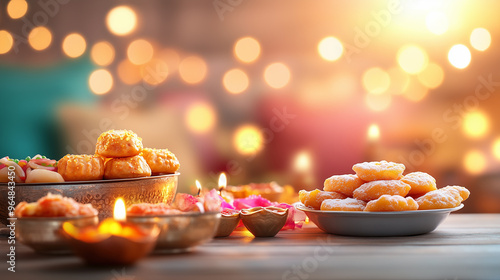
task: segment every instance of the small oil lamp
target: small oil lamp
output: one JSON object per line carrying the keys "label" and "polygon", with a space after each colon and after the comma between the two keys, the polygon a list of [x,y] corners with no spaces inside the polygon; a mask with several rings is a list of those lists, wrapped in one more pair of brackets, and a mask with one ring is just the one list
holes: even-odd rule
{"label": "small oil lamp", "polygon": [[256,207],[248,209],[243,209],[240,214],[244,225],[255,237],[273,237],[282,229],[286,222],[288,215],[288,209],[284,209],[279,207],[270,206],[266,207]]}
{"label": "small oil lamp", "polygon": [[123,199],[119,198],[115,203],[113,218],[107,218],[98,225],[85,227],[81,228],[70,222],[63,223],[63,230],[67,237],[74,252],[89,264],[98,265],[129,265],[134,263],[141,258],[147,255],[154,247],[160,231],[158,227],[154,224],[140,225],[126,221],[126,208]]}
{"label": "small oil lamp", "polygon": [[[240,220],[240,212],[236,210],[227,208],[222,210],[221,215],[221,219],[215,237],[226,237],[230,235],[234,230],[237,226]],[[223,192],[227,185],[227,179],[225,174],[221,172],[218,183],[219,187],[218,191],[221,200],[228,202],[226,198],[223,196]]]}

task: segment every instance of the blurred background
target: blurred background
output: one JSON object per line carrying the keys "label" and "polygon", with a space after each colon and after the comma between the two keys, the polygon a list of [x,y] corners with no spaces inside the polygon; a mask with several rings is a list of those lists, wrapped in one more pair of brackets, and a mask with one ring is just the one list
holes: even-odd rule
{"label": "blurred background", "polygon": [[404,0],[398,1],[318,1],[212,0],[139,1],[0,0],[0,92],[3,117],[0,123],[0,156],[19,158],[41,154],[57,160],[68,153],[93,155],[96,140],[101,132],[111,129],[131,129],[139,135],[146,147],[167,148],[175,153],[181,162],[180,191],[188,190],[197,178],[204,187],[216,187],[219,173],[226,172],[230,185],[275,181],[282,185],[292,185],[296,190],[321,188],[324,180],[331,175],[353,173],[351,166],[358,162],[384,159],[404,163],[409,171],[423,171],[434,175],[440,187],[452,184],[466,186],[472,193],[464,212],[500,212],[500,76],[499,27],[495,13],[500,9],[499,1]]}

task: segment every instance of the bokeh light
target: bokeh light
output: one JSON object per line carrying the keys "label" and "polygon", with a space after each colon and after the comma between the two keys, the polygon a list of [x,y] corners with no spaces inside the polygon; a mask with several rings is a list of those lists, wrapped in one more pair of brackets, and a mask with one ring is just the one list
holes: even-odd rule
{"label": "bokeh light", "polygon": [[476,111],[474,112],[470,112],[465,114],[463,120],[463,131],[468,137],[473,138],[479,138],[485,136],[489,132],[490,124],[488,116],[484,113],[480,111]]}
{"label": "bokeh light", "polygon": [[179,73],[183,81],[189,84],[195,84],[199,83],[205,79],[207,72],[207,65],[205,61],[201,57],[195,56],[190,56],[185,58],[180,62],[179,67]]}
{"label": "bokeh light", "polygon": [[186,124],[190,130],[196,133],[205,133],[210,131],[214,128],[217,118],[216,113],[213,107],[209,104],[200,102],[192,105],[187,109],[186,116]]}
{"label": "bokeh light", "polygon": [[369,109],[378,112],[382,111],[386,109],[391,105],[392,99],[391,95],[387,94],[369,94],[371,93],[365,95],[365,102]]}
{"label": "bokeh light", "polygon": [[310,171],[312,166],[312,161],[310,152],[306,151],[301,151],[296,154],[294,158],[293,163],[294,170],[298,171],[299,172]]}
{"label": "bokeh light", "polygon": [[130,43],[127,49],[127,56],[130,61],[134,64],[139,65],[145,64],[151,60],[154,54],[154,49],[151,43],[148,41],[144,39],[137,39]]}
{"label": "bokeh light", "polygon": [[86,48],[86,41],[84,37],[80,34],[76,33],[71,33],[64,38],[62,45],[63,52],[69,57],[72,58],[76,58],[80,56],[85,52]]}
{"label": "bokeh light", "polygon": [[484,28],[477,28],[472,31],[472,32],[470,36],[470,42],[473,48],[480,51],[485,51],[490,46],[491,42],[491,36],[489,32],[489,31]]}
{"label": "bokeh light", "polygon": [[429,91],[429,89],[420,83],[417,79],[413,78],[412,78],[407,88],[403,93],[404,97],[411,101],[416,102],[418,102],[424,99],[427,95]]}
{"label": "bokeh light", "polygon": [[105,94],[109,92],[113,86],[113,78],[111,74],[108,70],[104,69],[97,69],[91,73],[88,83],[91,91],[96,94],[99,95]]}
{"label": "bokeh light", "polygon": [[467,67],[470,64],[471,60],[471,54],[470,50],[464,45],[462,44],[459,44],[455,45],[449,50],[448,55],[448,59],[451,64],[455,67],[459,69],[463,69]]}
{"label": "bokeh light", "polygon": [[124,84],[131,85],[136,84],[141,81],[142,78],[139,66],[132,64],[128,59],[124,59],[118,64],[117,71],[118,75],[120,79]]}
{"label": "bokeh light", "polygon": [[343,52],[343,45],[337,38],[330,36],[321,40],[318,45],[318,51],[321,57],[325,60],[330,61],[334,61],[338,60],[341,56]]}
{"label": "bokeh light", "polygon": [[249,80],[248,76],[243,70],[234,68],[228,71],[224,74],[223,79],[223,83],[224,87],[228,92],[233,94],[237,94],[241,93],[247,89],[249,85]]}
{"label": "bokeh light", "polygon": [[28,36],[28,40],[30,45],[34,50],[41,51],[49,47],[52,41],[52,34],[48,28],[41,26],[32,29]]}
{"label": "bokeh light", "polygon": [[156,58],[150,61],[144,65],[140,68],[143,81],[151,85],[157,85],[165,81],[169,75],[169,71],[166,62],[160,59]]}
{"label": "bokeh light", "polygon": [[497,160],[500,160],[500,137],[497,137],[494,141],[492,147],[492,152],[494,156]]}
{"label": "bokeh light", "polygon": [[376,124],[371,124],[368,129],[367,136],[370,141],[375,141],[379,139],[380,137],[380,130],[378,125]]}
{"label": "bokeh light", "polygon": [[426,52],[421,47],[414,45],[408,45],[403,47],[398,51],[397,58],[399,64],[402,69],[409,74],[417,74],[425,69],[428,63],[428,56]]}
{"label": "bokeh light", "polygon": [[374,67],[376,68],[371,68],[366,71],[363,75],[362,80],[363,87],[370,93],[375,94],[380,94],[386,92],[389,87],[391,82],[389,74],[385,71],[380,68]]}
{"label": "bokeh light", "polygon": [[13,19],[17,19],[23,17],[26,13],[28,9],[28,3],[24,0],[10,0],[7,6],[7,14]]}
{"label": "bokeh light", "polygon": [[261,50],[260,44],[259,43],[255,38],[251,37],[245,37],[240,39],[235,43],[234,48],[234,54],[236,58],[245,63],[249,63],[253,62],[259,57]]}
{"label": "bokeh light", "polygon": [[106,66],[110,65],[113,61],[115,57],[115,51],[114,47],[108,42],[106,41],[102,41],[95,44],[94,45],[91,50],[91,58],[94,63],[100,66]]}
{"label": "bokeh light", "polygon": [[386,72],[389,74],[390,80],[390,86],[388,90],[389,93],[395,95],[402,95],[407,89],[410,82],[410,78],[408,74],[405,72],[399,67],[396,66],[391,68]]}
{"label": "bokeh light", "polygon": [[448,20],[447,16],[443,12],[437,11],[432,11],[427,14],[425,21],[426,21],[426,28],[432,33],[439,35],[444,34],[448,29]]}
{"label": "bokeh light", "polygon": [[137,25],[137,16],[134,10],[127,6],[119,6],[114,8],[107,14],[106,21],[107,26],[110,32],[114,34],[119,36],[123,36],[129,34],[134,31]]}
{"label": "bokeh light", "polygon": [[8,31],[4,30],[0,30],[0,54],[4,54],[10,51],[13,45],[14,41],[12,36]]}
{"label": "bokeh light", "polygon": [[427,67],[421,72],[418,75],[418,79],[425,87],[433,89],[439,87],[442,83],[444,79],[444,70],[437,64],[433,63],[429,63]]}
{"label": "bokeh light", "polygon": [[271,87],[277,89],[285,87],[289,82],[291,77],[290,69],[284,64],[282,63],[273,63],[269,65],[265,68],[264,74],[264,78],[267,84]]}
{"label": "bokeh light", "polygon": [[263,149],[264,145],[264,138],[260,130],[257,126],[251,125],[243,125],[236,130],[234,134],[233,141],[234,146],[237,152],[243,155],[250,155],[255,154],[259,152]]}
{"label": "bokeh light", "polygon": [[475,175],[483,173],[485,170],[487,165],[487,161],[486,156],[480,151],[476,150],[472,150],[468,152],[467,152],[463,160],[463,165],[466,171],[470,173]]}

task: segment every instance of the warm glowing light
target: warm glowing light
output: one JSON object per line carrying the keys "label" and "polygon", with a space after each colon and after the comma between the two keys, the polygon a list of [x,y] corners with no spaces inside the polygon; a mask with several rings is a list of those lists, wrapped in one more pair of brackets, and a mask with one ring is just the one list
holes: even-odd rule
{"label": "warm glowing light", "polygon": [[489,32],[489,31],[483,28],[477,28],[472,31],[470,38],[470,42],[473,48],[477,50],[482,51],[487,50],[491,43],[491,36]]}
{"label": "warm glowing light", "polygon": [[437,35],[440,35],[444,33],[448,30],[448,19],[446,15],[442,12],[436,11],[431,11],[426,17],[426,25],[428,30],[433,33]]}
{"label": "warm glowing light", "polygon": [[369,93],[376,94],[380,94],[385,92],[389,88],[391,80],[389,74],[385,71],[380,68],[370,68],[363,74],[362,81],[363,86]]}
{"label": "warm glowing light", "polygon": [[48,28],[41,26],[32,29],[28,36],[28,40],[31,47],[36,50],[39,51],[46,49],[51,44],[52,40],[52,34]]}
{"label": "warm glowing light", "polygon": [[389,74],[390,78],[390,86],[388,90],[388,93],[396,95],[402,95],[404,91],[408,88],[410,81],[409,75],[405,72],[399,67],[396,66],[391,68],[386,72]]}
{"label": "warm glowing light", "polygon": [[223,83],[224,87],[228,92],[233,94],[237,94],[241,93],[247,89],[249,85],[249,79],[247,75],[243,70],[239,69],[231,69],[224,74],[223,79]]}
{"label": "warm glowing light", "polygon": [[379,128],[377,124],[371,124],[368,129],[367,135],[370,142],[371,141],[377,141],[380,137],[380,132]]}
{"label": "warm glowing light", "polygon": [[442,68],[437,64],[433,63],[430,63],[423,71],[418,74],[418,79],[425,87],[433,89],[439,87],[442,83],[444,79],[444,72]]}
{"label": "warm glowing light", "polygon": [[158,53],[157,57],[165,62],[169,71],[169,73],[173,73],[177,71],[180,63],[180,56],[178,52],[176,50],[167,48],[162,50]]}
{"label": "warm glowing light", "polygon": [[311,156],[309,152],[305,151],[300,151],[302,152],[297,153],[294,159],[294,169],[297,171],[308,171],[311,169],[312,163]]}
{"label": "warm glowing light", "polygon": [[124,201],[122,198],[118,198],[116,201],[114,206],[113,217],[116,221],[125,221],[126,219],[126,209]]}
{"label": "warm glowing light", "polygon": [[474,112],[466,113],[463,119],[463,132],[468,136],[472,138],[479,138],[484,136],[488,133],[490,125],[488,117],[483,113],[479,111]]}
{"label": "warm glowing light", "polygon": [[399,64],[402,69],[406,72],[410,74],[416,74],[420,72],[426,68],[428,61],[428,57],[427,53],[423,49],[418,46],[414,45],[408,45],[403,47],[398,51],[397,58]]}
{"label": "warm glowing light", "polygon": [[10,51],[13,45],[14,41],[12,36],[8,31],[4,30],[0,30],[0,54],[4,54]]}
{"label": "warm glowing light", "polygon": [[201,192],[202,188],[202,187],[199,181],[197,180],[195,180],[195,182],[197,190],[197,195],[199,196]]}
{"label": "warm glowing light", "polygon": [[249,37],[245,37],[240,39],[235,43],[234,48],[234,54],[236,58],[243,62],[248,63],[254,62],[259,56],[261,51],[261,48],[259,43],[255,38]]}
{"label": "warm glowing light", "polygon": [[212,106],[208,104],[204,103],[198,103],[189,107],[187,111],[186,119],[187,125],[193,132],[198,133],[205,133],[213,129],[215,125],[216,121],[216,114]]}
{"label": "warm glowing light", "polygon": [[64,38],[62,45],[63,52],[69,57],[74,58],[81,56],[84,53],[86,49],[86,43],[85,38],[81,35],[77,33],[71,33]]}
{"label": "warm glowing light", "polygon": [[487,160],[484,154],[481,152],[477,150],[472,150],[467,153],[464,158],[463,163],[464,167],[466,171],[472,174],[479,174],[485,171],[487,164]]}
{"label": "warm glowing light", "polygon": [[207,66],[205,61],[201,57],[195,56],[190,56],[185,58],[180,62],[179,67],[179,73],[183,81],[189,84],[196,84],[202,82],[206,76],[207,72]]}
{"label": "warm glowing light", "polygon": [[318,45],[318,51],[321,57],[325,60],[330,61],[334,61],[338,60],[341,56],[343,52],[343,45],[337,38],[330,36],[321,40]]}
{"label": "warm glowing light", "polygon": [[151,60],[154,54],[154,49],[151,43],[148,41],[144,39],[137,39],[130,43],[127,49],[127,56],[130,61],[134,64],[139,65],[145,64]]}
{"label": "warm glowing light", "polygon": [[226,188],[227,184],[227,178],[225,174],[226,173],[221,173],[219,177],[218,183],[219,191],[220,191]]}
{"label": "warm glowing light", "polygon": [[131,63],[128,59],[124,59],[124,60],[120,62],[118,66],[117,71],[119,77],[122,82],[128,85],[131,85],[136,84],[141,81],[142,78],[139,67]]}
{"label": "warm glowing light", "polygon": [[246,155],[250,155],[255,154],[259,152],[263,149],[264,143],[264,138],[259,128],[255,126],[251,125],[245,125],[238,128],[234,134],[233,141],[235,147],[237,151],[241,154]]}
{"label": "warm glowing light", "polygon": [[28,7],[28,3],[24,0],[12,0],[8,3],[7,8],[7,14],[13,19],[17,19],[22,17],[26,14]]}
{"label": "warm glowing light", "polygon": [[277,89],[282,88],[288,84],[291,76],[289,68],[284,64],[282,63],[274,63],[267,66],[264,72],[264,78],[267,84],[271,87]]}
{"label": "warm glowing light", "polygon": [[112,63],[115,57],[115,50],[113,46],[108,42],[104,41],[102,41],[95,44],[94,45],[91,50],[91,58],[94,63],[100,66],[107,66]]}
{"label": "warm glowing light", "polygon": [[369,108],[374,111],[380,112],[386,109],[390,106],[392,99],[391,95],[387,94],[367,94],[365,97],[365,102],[368,107]]}
{"label": "warm glowing light", "polygon": [[500,160],[500,137],[494,140],[492,147],[492,152],[494,156],[497,160]]}
{"label": "warm glowing light", "polygon": [[135,30],[137,23],[137,18],[136,14],[133,9],[127,6],[119,6],[114,8],[107,14],[106,21],[107,26],[110,32],[114,34],[119,36],[123,36],[129,34]]}
{"label": "warm glowing light", "polygon": [[169,74],[169,71],[166,63],[162,60],[154,58],[146,64],[141,67],[141,76],[144,81],[145,82],[151,85],[157,85],[165,81]]}
{"label": "warm glowing light", "polygon": [[92,72],[89,78],[89,86],[92,92],[99,95],[105,94],[110,91],[113,85],[113,78],[111,74],[108,70],[104,69],[99,69]]}
{"label": "warm glowing light", "polygon": [[448,59],[451,64],[455,67],[459,69],[463,69],[467,67],[470,64],[471,60],[471,54],[470,50],[464,45],[462,44],[459,44],[455,45],[449,50],[448,55]]}
{"label": "warm glowing light", "polygon": [[428,95],[429,89],[420,83],[415,78],[411,79],[409,85],[402,95],[409,100],[414,102],[418,102],[422,100]]}

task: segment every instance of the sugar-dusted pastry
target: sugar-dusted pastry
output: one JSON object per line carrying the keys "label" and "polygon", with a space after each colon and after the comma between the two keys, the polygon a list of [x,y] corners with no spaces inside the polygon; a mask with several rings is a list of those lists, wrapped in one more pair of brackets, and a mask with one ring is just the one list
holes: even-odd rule
{"label": "sugar-dusted pastry", "polygon": [[95,155],[72,155],[68,154],[58,161],[58,173],[63,177],[65,181],[78,181],[99,180],[103,179],[104,171],[104,162],[102,157]]}
{"label": "sugar-dusted pastry", "polygon": [[313,208],[317,210],[319,210],[323,201],[327,199],[343,199],[347,197],[347,196],[341,193],[335,192],[325,191],[321,191],[318,189],[316,189],[312,191],[307,191],[303,190],[299,191],[299,199],[305,206]]}
{"label": "sugar-dusted pastry", "polygon": [[343,199],[328,199],[324,200],[321,204],[320,210],[327,211],[362,211],[364,210],[367,203],[361,200],[360,200],[353,198],[347,198]]}
{"label": "sugar-dusted pastry", "polygon": [[151,176],[151,170],[145,159],[141,156],[137,155],[137,156],[118,158],[113,158],[107,161],[106,160],[104,171],[104,178],[107,179],[134,178],[139,177],[147,177]]}
{"label": "sugar-dusted pastry", "polygon": [[437,189],[436,184],[436,180],[430,175],[426,173],[422,172],[413,172],[404,176],[401,180],[402,181],[408,184],[411,188],[408,195],[413,196],[418,196]]}
{"label": "sugar-dusted pastry", "polygon": [[405,183],[400,180],[381,180],[375,181],[368,182],[362,185],[353,192],[353,197],[361,200],[368,201],[377,199],[383,195],[395,195],[406,196],[411,188],[408,184]]}
{"label": "sugar-dusted pastry", "polygon": [[324,181],[324,191],[332,191],[339,192],[351,198],[354,190],[366,182],[360,179],[359,179],[357,175],[353,174],[346,174],[344,175],[335,175],[328,178]]}
{"label": "sugar-dusted pastry", "polygon": [[463,201],[467,199],[470,193],[466,188],[458,186],[449,186],[442,188],[429,192],[422,196],[416,199],[419,206],[419,210],[438,209],[449,208],[453,208],[459,206]]}
{"label": "sugar-dusted pastry", "polygon": [[110,158],[123,157],[129,157],[137,155],[141,152],[143,148],[142,139],[133,132],[129,130],[110,130],[101,134],[97,140],[96,147],[96,153],[104,157]]}
{"label": "sugar-dusted pastry", "polygon": [[166,149],[162,149],[144,148],[141,154],[144,158],[150,167],[153,174],[166,173],[175,173],[179,169],[180,165],[178,160],[173,153]]}
{"label": "sugar-dusted pastry", "polygon": [[366,212],[379,212],[400,211],[408,211],[417,210],[418,206],[417,202],[411,197],[404,197],[397,195],[383,195],[376,200],[372,200],[368,202],[364,210]]}
{"label": "sugar-dusted pastry", "polygon": [[399,163],[389,162],[383,160],[376,162],[367,162],[359,163],[355,164],[352,168],[360,179],[365,181],[386,180],[394,180],[401,179],[403,173],[405,169],[405,165]]}

